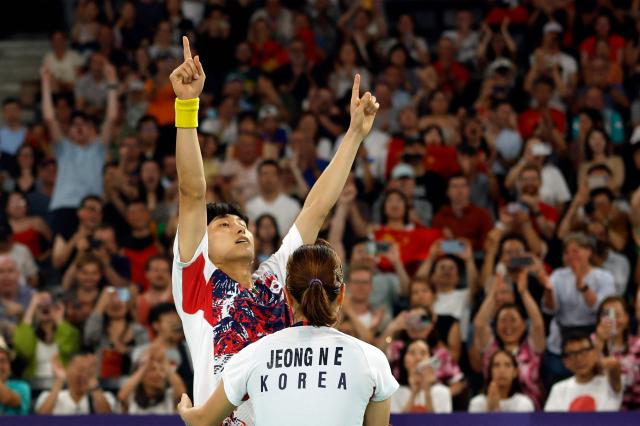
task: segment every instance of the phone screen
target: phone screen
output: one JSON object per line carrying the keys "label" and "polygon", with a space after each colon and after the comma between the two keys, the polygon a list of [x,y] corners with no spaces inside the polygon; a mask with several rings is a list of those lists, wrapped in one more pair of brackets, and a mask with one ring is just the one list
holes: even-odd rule
{"label": "phone screen", "polygon": [[441,243],[441,248],[445,253],[452,254],[459,254],[463,252],[464,250],[464,244],[456,240],[446,240]]}

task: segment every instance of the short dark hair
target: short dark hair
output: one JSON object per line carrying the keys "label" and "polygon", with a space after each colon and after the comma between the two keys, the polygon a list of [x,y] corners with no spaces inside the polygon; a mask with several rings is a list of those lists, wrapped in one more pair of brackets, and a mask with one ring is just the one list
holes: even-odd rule
{"label": "short dark hair", "polygon": [[609,188],[605,187],[599,187],[601,188],[596,188],[591,191],[590,192],[590,198],[592,199],[600,195],[604,195],[607,196],[610,201],[616,200],[615,199],[615,194]]}
{"label": "short dark hair", "polygon": [[211,223],[215,218],[231,215],[236,216],[243,220],[248,226],[249,220],[247,216],[235,205],[223,202],[217,202],[215,203],[208,203],[206,207],[207,215],[207,225]]}
{"label": "short dark hair", "polygon": [[171,268],[171,260],[165,255],[161,254],[157,254],[148,258],[145,264],[145,271],[148,271],[152,263],[156,261],[162,261],[166,263],[169,267],[170,270]]}
{"label": "short dark hair", "polygon": [[164,302],[158,304],[151,308],[148,318],[148,324],[152,324],[160,320],[163,315],[171,313],[178,313],[173,303]]}
{"label": "short dark hair", "polygon": [[91,194],[82,198],[81,202],[80,203],[80,208],[84,208],[87,201],[95,201],[103,205],[103,201],[100,197],[96,195]]}
{"label": "short dark hair", "polygon": [[562,336],[562,357],[566,356],[566,347],[571,343],[585,341],[589,343],[590,348],[594,348],[594,344],[590,337],[589,333],[579,330],[570,330],[564,332]]}
{"label": "short dark hair", "polygon": [[258,164],[257,171],[259,174],[265,166],[274,166],[279,174],[281,172],[281,168],[277,161],[273,159],[266,159],[262,161]]}
{"label": "short dark hair", "polygon": [[20,107],[22,106],[21,102],[18,98],[14,97],[8,97],[4,99],[2,103],[2,107],[4,107],[10,104],[16,104]]}
{"label": "short dark hair", "polygon": [[159,126],[157,121],[156,118],[150,115],[145,115],[139,119],[136,125],[136,131],[140,131],[140,129],[145,122],[153,122],[157,128]]}
{"label": "short dark hair", "polygon": [[461,173],[455,173],[449,177],[447,184],[448,185],[455,179],[464,179],[467,184],[469,184],[469,178],[465,175]]}

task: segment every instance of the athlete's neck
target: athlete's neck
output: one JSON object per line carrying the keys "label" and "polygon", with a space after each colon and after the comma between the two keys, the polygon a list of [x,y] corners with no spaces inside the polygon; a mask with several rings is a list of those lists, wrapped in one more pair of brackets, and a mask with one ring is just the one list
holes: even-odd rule
{"label": "athlete's neck", "polygon": [[251,277],[252,275],[250,265],[243,261],[238,262],[229,262],[218,266],[224,273],[235,281],[239,283],[243,288],[250,288],[253,286]]}

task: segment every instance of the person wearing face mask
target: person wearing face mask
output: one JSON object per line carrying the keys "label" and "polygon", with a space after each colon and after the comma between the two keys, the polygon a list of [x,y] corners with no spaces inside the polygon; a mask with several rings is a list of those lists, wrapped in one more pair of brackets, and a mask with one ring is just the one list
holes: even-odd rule
{"label": "person wearing face mask", "polygon": [[491,356],[488,373],[486,381],[487,385],[484,393],[476,396],[470,401],[469,408],[469,412],[532,412],[535,408],[531,399],[527,396],[519,392],[518,373],[518,365],[516,359],[512,353],[506,350],[502,349],[497,351]]}
{"label": "person wearing face mask", "polygon": [[406,346],[401,357],[402,361],[399,380],[401,386],[393,395],[391,401],[391,413],[417,413],[421,412],[438,413],[452,413],[452,399],[448,388],[437,381],[435,367],[439,366],[438,358],[430,358],[430,350],[426,342],[422,340],[414,340]]}

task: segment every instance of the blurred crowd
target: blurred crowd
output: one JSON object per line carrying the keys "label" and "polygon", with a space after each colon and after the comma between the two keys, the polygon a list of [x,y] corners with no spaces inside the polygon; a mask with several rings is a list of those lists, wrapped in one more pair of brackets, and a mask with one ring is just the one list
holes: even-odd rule
{"label": "blurred crowd", "polygon": [[308,191],[337,150],[349,122],[348,103],[354,73],[360,73],[362,89],[373,91],[381,107],[339,201],[320,234],[337,250],[346,266],[347,296],[337,328],[383,349],[401,386],[393,397],[392,412],[585,411],[633,410],[640,408],[640,297],[640,0],[516,0],[425,2],[366,0],[76,0],[69,25],[50,35],[51,48],[42,61],[39,102],[30,105],[17,96],[3,100],[0,140],[0,414],[172,413],[182,392],[191,393],[193,370],[171,294],[171,248],[177,225],[174,96],[168,76],[182,60],[180,37],[186,33],[207,74],[198,130],[208,185],[207,200],[233,202],[247,211],[255,237],[256,266],[277,250]]}

